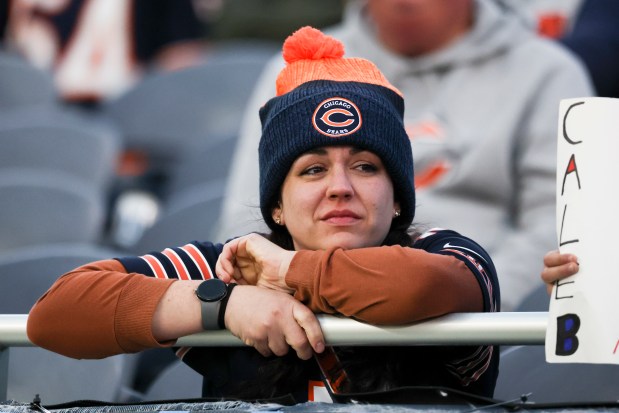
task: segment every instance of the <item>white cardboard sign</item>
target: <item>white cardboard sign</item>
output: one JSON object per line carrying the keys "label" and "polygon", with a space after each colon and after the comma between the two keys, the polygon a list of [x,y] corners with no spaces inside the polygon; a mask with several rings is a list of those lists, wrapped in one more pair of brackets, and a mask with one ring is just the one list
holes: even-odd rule
{"label": "white cardboard sign", "polygon": [[550,299],[549,316],[545,348],[547,361],[558,363],[602,363],[619,364],[619,266],[615,260],[619,255],[619,147],[619,99],[596,98],[562,99],[559,110],[557,161],[557,234],[560,251],[564,253],[574,253],[579,259],[579,273],[559,282],[554,286]]}

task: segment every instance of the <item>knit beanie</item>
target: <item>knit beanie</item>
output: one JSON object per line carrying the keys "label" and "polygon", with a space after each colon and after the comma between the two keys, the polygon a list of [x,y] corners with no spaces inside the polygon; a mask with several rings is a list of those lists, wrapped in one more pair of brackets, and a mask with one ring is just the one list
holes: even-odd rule
{"label": "knit beanie", "polygon": [[393,183],[395,198],[400,204],[402,214],[393,221],[410,226],[415,214],[415,198],[412,149],[403,125],[404,102],[401,93],[389,82],[372,62],[359,58],[344,58],[344,48],[341,42],[311,27],[303,27],[287,38],[283,46],[283,57],[287,64],[278,77],[276,83],[276,95],[261,108],[262,135],[259,146],[260,190],[260,206],[264,220],[271,229],[278,229],[271,216],[274,207],[279,199],[281,187],[294,161],[305,152],[323,146],[347,145],[371,151],[380,157]]}

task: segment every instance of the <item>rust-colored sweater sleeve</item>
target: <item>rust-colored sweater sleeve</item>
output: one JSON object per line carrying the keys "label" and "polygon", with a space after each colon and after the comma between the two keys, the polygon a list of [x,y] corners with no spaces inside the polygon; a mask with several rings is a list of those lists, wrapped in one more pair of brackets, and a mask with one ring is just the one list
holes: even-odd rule
{"label": "rust-colored sweater sleeve", "polygon": [[152,334],[152,317],[159,300],[174,280],[164,280],[127,272],[121,263],[115,260],[104,260],[85,265],[63,275],[52,286],[34,305],[28,317],[27,332],[29,339],[36,345],[72,358],[101,358],[116,354],[135,352],[148,348],[170,346],[172,342],[161,343],[155,340]]}
{"label": "rust-colored sweater sleeve", "polygon": [[465,312],[482,311],[483,301],[481,290],[476,278],[463,262],[451,256],[430,253],[422,250],[397,246],[345,250],[336,248],[325,251],[298,251],[292,261],[286,276],[286,283],[296,290],[295,297],[316,312],[349,316],[371,324],[384,325],[405,324],[453,312]]}

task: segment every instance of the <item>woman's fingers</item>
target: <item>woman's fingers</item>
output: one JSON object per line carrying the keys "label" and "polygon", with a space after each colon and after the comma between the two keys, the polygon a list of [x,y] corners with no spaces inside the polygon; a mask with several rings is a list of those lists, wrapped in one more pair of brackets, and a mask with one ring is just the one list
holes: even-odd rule
{"label": "woman's fingers", "polygon": [[293,307],[293,316],[297,323],[303,330],[302,336],[308,341],[309,346],[298,349],[291,343],[291,345],[295,350],[300,358],[307,359],[312,356],[312,350],[318,353],[322,353],[325,347],[324,340],[324,336],[319,322],[315,314],[305,306],[302,305]]}
{"label": "woman's fingers", "polygon": [[229,283],[233,278],[235,258],[235,253],[237,245],[236,240],[232,240],[224,245],[222,251],[217,260],[215,269],[217,276],[225,282]]}
{"label": "woman's fingers", "polygon": [[289,295],[280,292],[249,286],[251,287],[238,287],[234,290],[229,302],[225,316],[226,327],[236,336],[241,338],[245,344],[255,347],[263,356],[275,355],[284,356],[292,346],[300,359],[308,359],[312,357],[314,350],[319,352],[324,349],[324,340],[319,322],[311,310]]}

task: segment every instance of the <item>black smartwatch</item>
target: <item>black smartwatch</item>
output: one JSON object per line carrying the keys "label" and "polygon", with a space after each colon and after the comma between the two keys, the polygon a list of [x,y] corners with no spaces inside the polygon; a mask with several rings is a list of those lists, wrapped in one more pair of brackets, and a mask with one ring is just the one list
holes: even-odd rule
{"label": "black smartwatch", "polygon": [[195,291],[196,295],[201,302],[202,327],[206,330],[216,330],[226,328],[223,324],[223,314],[219,314],[225,310],[225,304],[222,308],[222,303],[225,299],[226,304],[232,289],[237,284],[232,284],[228,285],[220,279],[214,278],[203,281]]}

